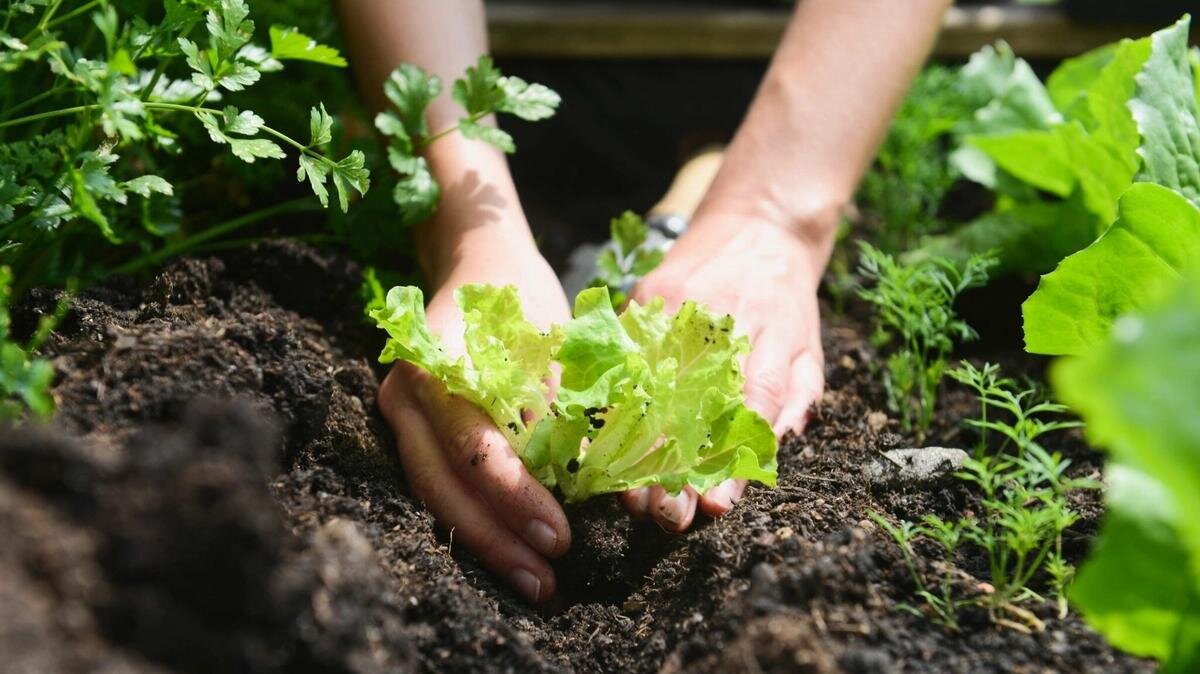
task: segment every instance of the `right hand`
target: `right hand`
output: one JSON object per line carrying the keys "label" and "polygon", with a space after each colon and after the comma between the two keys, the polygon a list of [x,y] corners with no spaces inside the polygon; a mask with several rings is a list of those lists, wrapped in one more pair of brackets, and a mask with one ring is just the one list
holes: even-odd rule
{"label": "right hand", "polygon": [[[564,512],[552,494],[527,472],[520,459],[486,414],[464,399],[449,394],[442,383],[410,363],[397,362],[382,384],[377,398],[380,410],[395,434],[401,460],[413,493],[425,503],[439,523],[450,531],[451,543],[461,543],[528,600],[541,603],[555,593],[555,576],[546,559],[564,555],[570,544],[570,530]],[[429,326],[452,356],[465,355],[463,317],[454,300],[454,289],[466,283],[512,284],[518,289],[526,316],[542,330],[570,318],[567,303],[557,277],[530,241],[496,242],[505,252],[503,263],[498,265],[494,249],[474,255],[464,250],[449,273],[444,276],[426,308]]]}

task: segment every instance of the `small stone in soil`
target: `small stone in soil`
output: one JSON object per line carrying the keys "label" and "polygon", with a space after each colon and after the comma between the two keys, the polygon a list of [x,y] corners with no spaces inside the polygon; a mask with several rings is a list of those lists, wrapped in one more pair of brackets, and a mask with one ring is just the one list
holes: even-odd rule
{"label": "small stone in soil", "polygon": [[873,485],[880,486],[927,485],[939,482],[960,468],[969,454],[960,449],[939,447],[927,447],[925,448],[908,448],[888,450],[872,457],[863,469],[864,475]]}

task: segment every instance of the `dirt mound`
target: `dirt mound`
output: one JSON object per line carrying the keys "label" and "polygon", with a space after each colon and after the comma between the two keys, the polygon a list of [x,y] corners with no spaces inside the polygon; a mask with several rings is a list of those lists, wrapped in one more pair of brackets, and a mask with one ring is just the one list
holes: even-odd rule
{"label": "dirt mound", "polygon": [[[730,515],[677,537],[627,519],[610,498],[570,510],[577,545],[557,566],[563,592],[556,606],[535,610],[512,595],[444,535],[406,490],[389,435],[373,406],[379,336],[361,321],[352,297],[359,279],[353,264],[297,245],[270,245],[227,257],[180,261],[144,285],[112,284],[86,292],[47,349],[60,374],[55,390],[61,410],[54,429],[5,430],[0,443],[0,652],[13,655],[0,670],[148,672],[389,671],[813,671],[1150,671],[1151,664],[1115,653],[1073,615],[1060,622],[1049,604],[1035,608],[1049,629],[1033,636],[997,628],[967,615],[963,634],[951,634],[919,617],[896,611],[896,602],[911,600],[911,582],[895,548],[866,519],[871,509],[911,518],[926,512],[952,515],[970,507],[972,495],[961,486],[874,492],[860,470],[874,452],[906,444],[876,413],[883,402],[864,365],[872,357],[851,320],[825,328],[829,389],[808,432],[781,447],[779,488],[754,490]],[[1082,556],[1099,514],[1097,494],[1082,494],[1076,504],[1084,516],[1066,543],[1072,557]],[[1095,471],[1097,460],[1076,442],[1070,449],[1078,473]],[[26,323],[55,297],[34,293],[22,315]],[[935,441],[957,441],[954,423],[943,422]],[[946,409],[962,408],[965,400],[950,398]]]}

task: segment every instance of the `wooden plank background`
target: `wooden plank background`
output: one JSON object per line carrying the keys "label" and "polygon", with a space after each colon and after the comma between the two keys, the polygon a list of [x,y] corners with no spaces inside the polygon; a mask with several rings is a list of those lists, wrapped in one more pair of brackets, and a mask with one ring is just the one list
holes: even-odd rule
{"label": "wooden plank background", "polygon": [[[708,6],[680,7],[648,6],[629,1],[588,4],[558,4],[550,2],[492,2],[487,5],[492,52],[500,57],[527,58],[624,59],[768,59],[780,37],[790,14],[790,7],[740,9]],[[937,58],[959,59],[998,39],[1006,40],[1018,54],[1030,58],[1056,59],[1074,55],[1120,38],[1146,35],[1159,26],[1121,25],[1085,25],[1072,22],[1053,6],[987,6],[979,7],[953,7],[945,14],[944,27],[934,51]]]}

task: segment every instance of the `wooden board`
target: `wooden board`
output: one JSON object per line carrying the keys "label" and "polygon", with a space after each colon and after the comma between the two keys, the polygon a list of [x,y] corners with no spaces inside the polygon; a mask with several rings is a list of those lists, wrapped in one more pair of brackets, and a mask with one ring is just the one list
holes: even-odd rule
{"label": "wooden board", "polygon": [[[633,59],[768,59],[783,32],[790,13],[790,7],[735,8],[707,6],[648,6],[632,2],[598,2],[594,4],[558,4],[550,2],[488,2],[488,17],[492,52],[498,56],[522,58]],[[1145,35],[1157,27],[1133,25],[1082,25],[1071,22],[1055,7],[1025,6],[952,7],[945,15],[943,30],[935,48],[935,57],[959,59],[998,39],[1005,39],[1021,55],[1030,58],[1064,58],[1121,38]]]}

